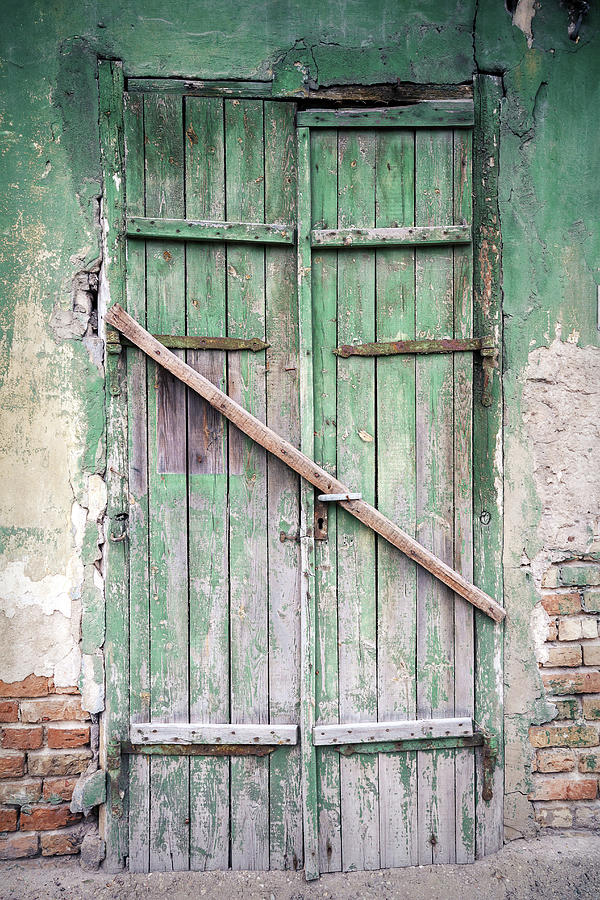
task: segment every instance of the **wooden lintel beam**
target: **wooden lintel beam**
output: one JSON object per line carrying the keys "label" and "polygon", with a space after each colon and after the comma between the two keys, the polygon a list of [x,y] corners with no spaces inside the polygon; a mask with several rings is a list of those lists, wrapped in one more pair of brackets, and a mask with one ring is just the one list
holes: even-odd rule
{"label": "wooden lintel beam", "polygon": [[[106,314],[106,321],[122,333],[150,357],[199,394],[249,437],[282,461],[323,493],[347,493],[351,490],[238,404],[160,343],[116,303]],[[506,614],[503,608],[493,599],[458,573],[411,537],[365,500],[340,501],[340,505],[356,518],[403,552],[455,592],[497,622],[502,621]]]}

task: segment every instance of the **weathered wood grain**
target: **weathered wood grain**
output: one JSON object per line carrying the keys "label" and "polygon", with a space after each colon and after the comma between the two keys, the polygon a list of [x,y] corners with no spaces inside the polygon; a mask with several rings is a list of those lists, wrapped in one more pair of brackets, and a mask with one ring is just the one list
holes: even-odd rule
{"label": "weathered wood grain", "polygon": [[[337,254],[335,250],[312,253],[307,262],[311,267],[312,307],[314,426],[314,458],[326,471],[335,476],[337,461],[337,362],[331,351],[337,340]],[[316,602],[315,625],[315,719],[317,723],[339,720],[337,581],[337,504],[328,505],[328,540],[315,542],[315,588]],[[318,750],[317,754],[319,867],[321,872],[339,871],[341,867],[341,832],[340,761],[338,755],[327,750]],[[310,165],[311,227],[337,226],[337,131],[324,129],[310,133]]]}
{"label": "weathered wood grain", "polygon": [[297,118],[298,126],[345,128],[351,127],[368,128],[388,127],[427,128],[434,126],[468,126],[473,124],[473,101],[468,99],[462,100],[423,100],[410,105],[367,109],[361,108],[339,109],[310,109],[299,112]]}
{"label": "weathered wood grain", "polygon": [[[142,217],[132,217],[127,219],[127,233],[130,238],[145,238],[207,242],[218,241],[266,244],[294,244],[295,230],[292,225],[210,220],[179,219]],[[202,140],[206,140],[206,135],[202,135]]]}
{"label": "weathered wood grain", "polygon": [[[378,537],[377,554],[377,621],[378,717],[380,721],[401,718],[414,718],[416,714],[416,564]],[[416,535],[415,502],[416,483],[415,410],[415,359],[398,357],[391,359],[378,359],[376,364],[377,394],[377,491],[378,507],[412,536]],[[381,866],[416,865],[417,809],[416,753],[379,756]],[[411,227],[414,223],[414,137],[413,132],[386,130],[377,133],[376,164],[376,224],[385,226],[394,220]],[[378,250],[376,257],[377,296],[376,301],[376,336],[379,341],[400,335],[414,339],[415,331],[414,250],[409,247]]]}
{"label": "weathered wood grain", "polygon": [[404,721],[358,722],[350,724],[317,725],[313,730],[313,740],[316,745],[363,743],[378,741],[415,740],[421,738],[425,740],[435,737],[464,737],[473,735],[473,723],[469,717],[452,717],[443,719],[419,719]]}
{"label": "weathered wood grain", "polygon": [[[467,243],[471,242],[471,229],[470,224],[446,226],[417,226],[329,229],[314,229],[311,234],[312,247],[334,247],[338,248],[361,247],[381,247],[408,246],[426,244]],[[393,215],[385,218],[398,221]]]}
{"label": "weathered wood grain", "polygon": [[[269,713],[268,690],[268,593],[267,570],[267,487],[265,451],[250,440],[239,429],[229,427],[229,488],[231,721],[267,724]],[[225,100],[226,191],[226,218],[245,221],[264,220],[264,136],[263,103],[257,100]],[[235,869],[269,869],[269,759],[231,759],[231,866]],[[265,337],[265,256],[262,248],[240,244],[227,249],[228,336],[240,337],[250,334]],[[266,415],[265,355],[242,352],[229,361],[228,374],[230,394],[263,420]]]}
{"label": "weathered wood grain", "polygon": [[[150,715],[150,671],[148,518],[147,364],[147,357],[136,348],[127,351],[128,446],[130,511],[129,516],[129,605],[130,625],[129,634],[130,656],[130,707],[131,721],[147,721]],[[147,759],[133,758],[129,762],[129,870],[133,872],[148,872],[149,866],[150,766]],[[145,204],[144,193],[143,97],[126,95],[124,114],[126,160],[127,211],[144,213]],[[127,306],[132,315],[146,324],[145,257],[145,244],[139,242],[127,246]]]}
{"label": "weathered wood grain", "polygon": [[132,743],[185,744],[227,744],[277,745],[294,746],[298,739],[298,725],[289,725],[217,724],[190,723],[178,725],[146,722],[133,724],[130,729],[130,739]]}
{"label": "weathered wood grain", "polygon": [[[192,391],[187,392],[187,444],[189,548],[190,658],[190,716],[192,720],[206,723],[229,721],[229,609],[227,463],[227,432],[225,420],[208,403]],[[219,98],[190,98],[185,100],[186,214],[195,217],[225,218],[223,103]],[[229,760],[196,758],[190,760],[190,868],[199,871],[229,868]],[[226,269],[225,246],[219,243],[200,244],[193,242],[186,246],[186,314],[188,335],[226,334]],[[226,354],[218,349],[205,352],[187,352],[187,363],[221,389],[226,385]]]}
{"label": "weathered wood grain", "polygon": [[[186,430],[185,388],[171,376],[152,363],[149,369],[148,414],[149,456],[150,651],[151,711],[152,721],[188,722],[188,619],[187,500],[185,436]],[[146,212],[152,216],[184,215],[183,148],[181,138],[183,129],[181,98],[157,95],[144,96],[144,129],[146,188]],[[152,871],[188,869],[189,863],[189,764],[187,759],[154,759],[151,763],[150,844],[150,867]],[[185,333],[185,266],[183,245],[148,240],[146,247],[147,297],[147,324],[152,331]]]}
{"label": "weathered wood grain", "polygon": [[[421,542],[449,565],[453,560],[454,503],[453,488],[453,357],[435,355],[416,359],[417,490],[416,494],[418,535]],[[454,713],[454,599],[447,589],[422,568],[417,571],[417,717],[445,717]],[[455,857],[454,762],[452,751],[434,751],[429,754],[419,753],[419,863],[450,862]],[[452,132],[448,130],[421,130],[416,134],[415,220],[418,225],[442,225],[452,223],[453,209]],[[416,250],[416,325],[418,338],[429,338],[453,332],[453,262],[451,249],[438,247]]]}
{"label": "weathered wood grain", "polygon": [[[127,542],[108,542],[106,564],[106,627],[104,647],[104,660],[106,676],[106,711],[102,718],[103,738],[103,760],[108,771],[107,802],[101,812],[107,844],[106,866],[110,872],[122,869],[128,853],[127,805],[127,769],[115,767],[111,757],[119,761],[118,747],[129,727],[129,656],[128,633],[129,603],[128,588],[129,566]],[[110,285],[112,301],[123,305],[125,301],[124,187],[122,177],[125,158],[123,131],[123,70],[120,63],[102,60],[98,64],[99,92],[99,127],[105,210],[104,234],[105,273]],[[107,393],[107,515],[111,530],[118,524],[117,516],[127,515],[129,510],[127,476],[127,414],[125,361],[120,354],[108,353],[106,365]]]}
{"label": "weathered wood grain", "polygon": [[[364,529],[343,509],[338,514],[338,598],[340,719],[344,722],[377,720],[376,628],[376,575],[375,534]],[[337,471],[340,478],[348,481],[371,503],[375,498],[375,367],[373,359],[337,359]],[[342,862],[344,870],[379,868],[379,808],[377,759],[344,757],[341,761],[341,808]],[[339,130],[338,135],[338,228],[374,226],[375,204],[375,133]],[[375,335],[375,263],[373,251],[355,248],[351,253],[338,253],[337,314],[339,342],[372,341]]]}
{"label": "weathered wood grain", "polygon": [[[271,724],[300,722],[300,550],[298,542],[280,540],[281,532],[295,534],[300,530],[299,477],[279,460],[269,455],[267,459],[268,498],[267,513],[269,620],[269,709]],[[266,290],[266,336],[270,346],[266,355],[267,379],[267,420],[271,427],[296,446],[300,444],[298,327],[297,280],[297,259],[293,248],[270,246],[265,251]],[[300,748],[291,751],[281,750],[270,756],[270,868],[275,869],[299,869],[303,862],[301,775]],[[265,218],[274,223],[296,220],[297,188],[297,160],[294,104],[266,101],[264,106],[265,160]]]}
{"label": "weathered wood grain", "polygon": [[208,97],[240,97],[247,98],[270,97],[272,93],[272,82],[223,80],[219,81],[208,80],[176,79],[129,78],[127,87],[129,92],[156,92]]}

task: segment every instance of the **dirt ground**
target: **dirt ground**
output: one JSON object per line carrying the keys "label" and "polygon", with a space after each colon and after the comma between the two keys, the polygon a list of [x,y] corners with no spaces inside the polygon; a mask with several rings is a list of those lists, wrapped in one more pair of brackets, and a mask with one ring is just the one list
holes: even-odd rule
{"label": "dirt ground", "polygon": [[565,833],[535,840],[513,842],[496,855],[470,866],[441,866],[326,875],[316,882],[307,885],[301,873],[277,872],[266,873],[236,872],[133,875],[83,872],[76,858],[44,859],[0,864],[0,900],[114,900],[128,898],[183,900],[189,898],[244,900],[312,900],[317,897],[332,900],[451,900],[529,900],[540,898],[544,900],[598,900],[600,896],[600,835]]}

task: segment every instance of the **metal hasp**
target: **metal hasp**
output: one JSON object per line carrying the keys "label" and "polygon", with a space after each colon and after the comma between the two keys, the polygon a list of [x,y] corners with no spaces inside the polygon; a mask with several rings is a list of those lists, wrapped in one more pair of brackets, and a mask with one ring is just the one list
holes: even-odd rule
{"label": "metal hasp", "polygon": [[479,351],[482,357],[483,379],[481,402],[484,407],[490,407],[492,399],[493,370],[497,366],[498,350],[492,337],[477,338],[456,339],[448,338],[436,339],[404,340],[385,342],[377,342],[353,345],[345,344],[340,346],[333,350],[334,354],[342,358],[353,356],[371,357],[410,354],[430,354]]}
{"label": "metal hasp", "polygon": [[[190,350],[215,350],[234,351],[247,350],[253,352],[263,351],[270,347],[270,344],[256,337],[246,339],[242,338],[208,336],[169,335],[156,334],[152,336],[164,346],[170,349]],[[133,342],[125,338],[120,339],[118,332],[107,328],[107,353],[119,353],[122,346],[132,347],[136,346]]]}

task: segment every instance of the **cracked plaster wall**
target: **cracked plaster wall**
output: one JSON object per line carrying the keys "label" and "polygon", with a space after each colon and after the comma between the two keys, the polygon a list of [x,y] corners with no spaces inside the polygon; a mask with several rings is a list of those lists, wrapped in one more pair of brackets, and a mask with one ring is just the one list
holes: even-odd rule
{"label": "cracked plaster wall", "polygon": [[[301,91],[304,85],[395,81],[456,83],[470,80],[475,70],[502,75],[505,92],[501,113],[500,204],[503,238],[505,444],[505,588],[509,617],[506,630],[507,822],[509,836],[532,832],[534,825],[526,795],[529,783],[528,725],[552,715],[541,690],[535,655],[540,570],[553,553],[583,552],[595,527],[578,502],[583,493],[570,468],[589,476],[580,423],[598,397],[584,392],[586,367],[597,359],[596,296],[600,242],[597,221],[599,202],[600,11],[592,9],[581,27],[578,44],[567,39],[568,12],[557,0],[519,1],[512,20],[500,0],[426,0],[418,4],[388,0],[345,0],[337,4],[260,0],[241,6],[225,0],[193,5],[176,0],[167,7],[153,0],[108,0],[103,4],[8,0],[0,42],[2,145],[0,212],[4,230],[0,275],[3,298],[0,310],[2,433],[0,679],[15,680],[32,671],[48,673],[64,683],[80,678],[91,708],[102,708],[100,649],[103,638],[100,523],[103,504],[103,381],[99,343],[74,305],[72,283],[78,272],[93,270],[100,253],[96,200],[101,193],[95,61],[97,55],[123,59],[126,75],[271,79],[279,92]],[[563,438],[546,447],[537,435],[537,424],[551,420],[555,403]],[[546,365],[557,372],[555,381],[545,382],[534,374]],[[576,400],[579,415],[567,415]]]}

